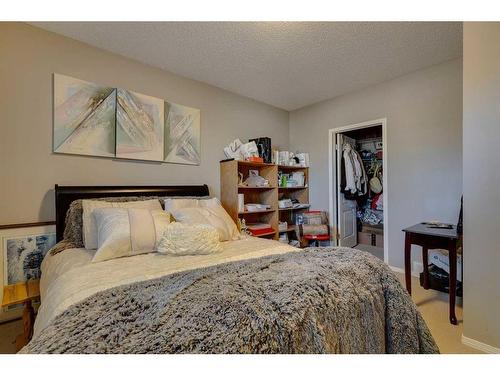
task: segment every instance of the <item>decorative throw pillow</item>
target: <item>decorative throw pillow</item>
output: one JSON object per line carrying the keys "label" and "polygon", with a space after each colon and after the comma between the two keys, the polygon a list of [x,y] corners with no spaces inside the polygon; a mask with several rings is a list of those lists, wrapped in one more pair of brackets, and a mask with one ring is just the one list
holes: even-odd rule
{"label": "decorative throw pillow", "polygon": [[98,230],[98,249],[91,262],[97,262],[122,257],[146,253],[155,251],[163,233],[170,223],[170,215],[162,210],[151,210],[139,208],[95,208],[93,214]]}
{"label": "decorative throw pillow", "polygon": [[[223,207],[217,198],[203,199],[176,199],[166,198],[164,200],[165,210],[173,214],[175,220],[183,222],[183,220],[190,220],[184,216],[182,210],[189,208],[199,208],[208,209],[209,213],[204,212],[204,216],[214,217],[218,218],[211,221],[217,221],[217,226],[216,226],[221,234],[221,241],[234,240],[240,239],[240,234],[235,223]],[[216,224],[206,220],[200,220],[192,221],[192,223],[205,224]],[[191,216],[194,215],[193,211],[189,211]],[[174,213],[177,213],[178,219]],[[204,211],[199,211],[200,213]]]}
{"label": "decorative throw pillow", "polygon": [[165,254],[180,255],[200,255],[213,253],[223,251],[219,241],[219,234],[217,230],[211,226],[202,224],[191,225],[180,223],[171,223],[165,230],[162,237],[159,242],[157,248],[158,252]]}
{"label": "decorative throw pillow", "polygon": [[199,207],[200,202],[203,201],[210,200],[211,198],[207,196],[202,197],[167,197],[163,198],[164,205],[165,211],[170,212],[177,209],[181,208],[194,207]]}
{"label": "decorative throw pillow", "polygon": [[208,200],[200,201],[200,207],[210,209],[212,213],[213,213],[219,218],[223,220],[227,229],[228,233],[228,240],[237,240],[241,238],[240,233],[235,223],[231,217],[223,207],[219,200],[217,198],[213,198]]}
{"label": "decorative throw pillow", "polygon": [[[72,201],[65,217],[65,229],[63,234],[63,238],[66,244],[63,248],[57,252],[61,251],[67,248],[80,248],[84,247],[83,237],[82,230],[83,232],[82,215],[83,217],[82,199]],[[156,196],[123,196],[119,197],[112,197],[96,198],[92,200],[111,202],[118,202],[141,201],[156,199],[160,198]]]}
{"label": "decorative throw pillow", "polygon": [[190,225],[196,225],[200,224],[207,225],[211,226],[217,230],[219,234],[219,241],[227,241],[232,240],[232,238],[230,230],[226,224],[226,222],[222,219],[210,208],[191,207],[189,208],[183,208],[176,210],[171,213],[175,220],[178,222]]}
{"label": "decorative throw pillow", "polygon": [[83,241],[86,249],[95,249],[98,247],[97,234],[97,227],[94,215],[92,214],[94,210],[101,208],[138,208],[150,210],[161,210],[162,207],[158,199],[151,199],[150,200],[118,202],[112,202],[96,200],[83,200],[82,203],[83,212],[82,216],[83,228]]}

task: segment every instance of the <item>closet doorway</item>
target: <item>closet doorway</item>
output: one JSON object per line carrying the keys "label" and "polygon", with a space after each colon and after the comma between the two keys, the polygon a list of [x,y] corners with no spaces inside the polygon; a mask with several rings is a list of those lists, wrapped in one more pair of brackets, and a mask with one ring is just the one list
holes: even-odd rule
{"label": "closet doorway", "polygon": [[329,213],[334,245],[355,248],[369,252],[388,263],[387,203],[388,199],[387,186],[387,160],[386,119],[384,118],[329,130]]}

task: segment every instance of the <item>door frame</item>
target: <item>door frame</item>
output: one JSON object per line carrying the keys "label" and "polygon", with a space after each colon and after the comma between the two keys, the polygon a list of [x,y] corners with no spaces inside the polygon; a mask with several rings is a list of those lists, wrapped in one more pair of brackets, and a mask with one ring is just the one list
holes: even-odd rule
{"label": "door frame", "polygon": [[388,187],[387,180],[388,176],[387,139],[387,118],[380,118],[373,120],[367,121],[334,128],[328,129],[329,153],[329,218],[331,233],[336,235],[332,236],[335,247],[337,244],[338,213],[337,200],[337,184],[335,183],[337,159],[336,150],[336,134],[349,131],[376,126],[382,126],[383,158],[382,162],[383,174],[383,204],[384,208],[383,212],[384,228],[384,263],[389,264],[388,247],[388,229],[389,225],[388,218]]}

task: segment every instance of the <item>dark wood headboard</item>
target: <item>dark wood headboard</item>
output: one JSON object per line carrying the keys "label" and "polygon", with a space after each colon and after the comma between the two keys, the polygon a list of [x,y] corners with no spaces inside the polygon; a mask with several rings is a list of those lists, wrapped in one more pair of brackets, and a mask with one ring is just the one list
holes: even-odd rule
{"label": "dark wood headboard", "polygon": [[209,195],[208,185],[165,186],[60,186],[56,184],[55,187],[56,227],[56,233],[57,241],[62,240],[65,226],[66,213],[70,205],[74,200],[81,199],[91,199],[107,197],[128,196],[193,196],[200,197]]}

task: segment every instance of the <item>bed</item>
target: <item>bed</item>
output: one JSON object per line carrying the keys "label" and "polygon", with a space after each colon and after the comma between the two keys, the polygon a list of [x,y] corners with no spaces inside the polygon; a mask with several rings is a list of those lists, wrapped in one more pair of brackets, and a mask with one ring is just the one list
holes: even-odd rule
{"label": "bed", "polygon": [[[43,260],[40,287],[42,301],[35,323],[33,339],[20,353],[437,353],[438,349],[426,325],[411,299],[389,268],[382,262],[367,253],[346,248],[312,248],[300,250],[277,241],[248,237],[240,240],[222,242],[222,251],[213,254],[181,256],[165,255],[154,252],[95,263],[91,262],[94,250],[71,248],[47,257]],[[179,196],[200,197],[208,195],[208,186],[120,187],[61,187],[56,185],[56,228],[58,240],[63,241],[66,212],[74,200],[106,197],[157,196]]]}

